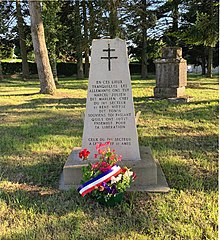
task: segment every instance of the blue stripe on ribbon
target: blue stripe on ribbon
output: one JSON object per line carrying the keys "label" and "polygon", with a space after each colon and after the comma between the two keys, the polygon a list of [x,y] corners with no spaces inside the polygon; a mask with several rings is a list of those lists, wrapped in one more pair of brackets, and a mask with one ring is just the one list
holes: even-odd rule
{"label": "blue stripe on ribbon", "polygon": [[111,169],[99,175],[94,178],[93,178],[81,185],[78,189],[78,191],[79,191],[86,186],[93,182],[94,182],[99,179],[112,172],[114,170],[112,169],[114,166],[118,166],[116,165],[114,165]]}

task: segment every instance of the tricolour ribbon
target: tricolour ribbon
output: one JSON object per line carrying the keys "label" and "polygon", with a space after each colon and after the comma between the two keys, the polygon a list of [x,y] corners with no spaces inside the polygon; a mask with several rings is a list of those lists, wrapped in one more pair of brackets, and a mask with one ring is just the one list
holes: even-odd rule
{"label": "tricolour ribbon", "polygon": [[96,177],[91,179],[83,184],[78,188],[78,191],[83,197],[88,193],[94,190],[94,189],[102,184],[102,182],[106,182],[110,181],[112,176],[117,176],[120,172],[121,174],[122,170],[120,166],[116,165],[114,165],[111,169],[101,174]]}

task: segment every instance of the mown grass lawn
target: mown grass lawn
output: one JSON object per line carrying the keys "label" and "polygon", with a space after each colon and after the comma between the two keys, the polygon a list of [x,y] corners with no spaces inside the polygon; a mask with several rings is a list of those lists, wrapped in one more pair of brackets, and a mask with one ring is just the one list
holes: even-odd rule
{"label": "mown grass lawn", "polygon": [[102,207],[88,198],[81,198],[75,190],[65,191],[58,191],[59,177],[68,155],[73,147],[81,146],[83,127],[81,115],[85,108],[87,89],[87,80],[76,80],[72,78],[61,79],[59,88],[55,96],[39,95],[39,83],[33,80],[28,82],[12,79],[7,79],[0,83],[0,150],[1,154],[0,161],[0,239],[104,239],[150,239],[217,239],[218,193],[218,77],[210,79],[191,75],[188,79],[187,95],[194,96],[190,103],[171,103],[166,100],[153,101],[148,98],[153,95],[153,89],[155,82],[154,76],[148,80],[140,80],[135,76],[132,81],[135,111],[141,111],[138,128],[139,140],[140,145],[146,145],[151,147],[154,157],[159,160],[171,189],[168,194],[127,193],[123,203],[113,208]]}

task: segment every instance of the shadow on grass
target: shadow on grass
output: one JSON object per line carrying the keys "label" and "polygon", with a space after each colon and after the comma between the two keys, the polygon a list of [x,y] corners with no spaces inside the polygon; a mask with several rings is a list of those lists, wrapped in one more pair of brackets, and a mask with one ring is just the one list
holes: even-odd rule
{"label": "shadow on grass", "polygon": [[197,191],[206,191],[204,192],[218,191],[218,172],[207,171],[205,170],[199,169],[194,166],[190,166],[190,164],[185,164],[180,161],[181,162],[167,162],[162,164],[162,167],[166,177],[168,184],[171,189],[175,189],[179,191],[188,191],[192,190]]}
{"label": "shadow on grass", "polygon": [[210,83],[212,84],[208,83],[189,83],[188,85],[187,83],[186,89],[202,89],[213,90],[217,91],[218,89],[219,88],[207,87],[207,85],[214,85],[218,86],[218,83]]}
{"label": "shadow on grass", "polygon": [[[183,119],[192,121],[195,120],[206,120],[213,121],[213,116],[215,121],[218,116],[219,109],[218,106],[218,99],[208,101],[206,100],[202,101],[198,101],[186,103],[171,103],[167,100],[159,100],[153,101],[147,97],[135,97],[134,100],[135,109],[138,111],[146,112],[150,112],[160,114],[160,113],[164,116],[170,117],[171,119],[172,117],[175,122],[175,119]],[[194,105],[200,105],[201,103],[202,107],[196,107],[192,109],[184,109],[185,106],[189,106],[189,108],[193,106]],[[179,111],[175,111],[180,109],[183,108],[183,110]],[[211,103],[217,103],[216,105],[212,105]],[[203,104],[207,104],[206,105],[202,105]]]}
{"label": "shadow on grass", "polygon": [[[49,136],[58,136],[62,138],[62,136],[67,136],[77,138],[81,138],[82,134],[82,130],[83,124],[81,119],[73,121],[73,119],[71,124],[70,119],[66,118],[60,119],[55,116],[54,118],[50,117],[46,118],[42,118],[39,120],[33,120],[31,124],[27,126],[2,126],[0,131],[2,140],[0,146],[0,150],[2,155],[9,156],[14,153],[18,153],[27,152],[34,143],[37,144],[42,143],[43,145],[48,143],[51,147],[53,141],[55,145],[57,140]],[[44,143],[44,140],[47,135],[49,139]]]}
{"label": "shadow on grass", "polygon": [[86,104],[86,98],[39,98],[37,99],[33,99],[21,104],[15,105],[10,105],[0,106],[0,111],[4,111],[16,109],[29,109],[27,108],[33,109],[43,107],[41,108],[45,107],[45,105],[52,105],[50,106],[46,106],[48,108],[53,108],[55,107],[57,109],[62,108],[60,109],[77,108],[85,108]]}
{"label": "shadow on grass", "polygon": [[88,79],[82,79],[84,80],[79,79],[69,78],[60,78],[59,81],[59,86],[58,84],[57,89],[76,89],[76,90],[78,89],[87,90],[88,86]]}
{"label": "shadow on grass", "polygon": [[[78,80],[71,78],[70,79],[66,78],[64,79],[59,79],[59,85],[56,86],[58,90],[59,89],[82,89],[87,90],[88,86],[88,80]],[[4,80],[0,83],[2,83],[4,87],[11,87],[16,88],[14,87],[21,88],[40,88],[40,83],[37,79],[37,81],[30,80],[32,81],[26,81],[16,80],[12,79],[14,80]],[[19,89],[18,90],[19,92]]]}
{"label": "shadow on grass", "polygon": [[8,94],[2,95],[4,94],[0,95],[0,97],[4,97],[15,96],[32,96],[37,95],[40,93],[38,92],[34,92],[36,93],[32,93],[20,94]]}
{"label": "shadow on grass", "polygon": [[[164,156],[161,164],[168,181],[171,188],[179,190],[189,190],[189,189],[209,191],[213,190],[217,190],[218,185],[216,168],[218,160],[217,152],[218,144],[218,135],[208,135],[210,136],[184,137],[153,137],[149,138],[145,137],[139,137],[139,145],[148,145],[155,151],[159,150],[160,156]],[[2,179],[7,178],[9,181],[23,183],[32,183],[38,186],[57,188],[61,172],[65,162],[68,156],[63,154],[43,153],[38,154],[34,153],[25,157],[19,157],[15,152],[15,157],[16,161],[12,161],[0,160]],[[208,170],[202,166],[207,164],[215,170]],[[175,160],[171,159],[173,154],[178,157]],[[15,150],[20,151],[19,146]],[[5,154],[10,156],[10,152]]]}
{"label": "shadow on grass", "polygon": [[159,153],[157,157],[160,162],[165,174],[168,184],[172,189],[183,190],[201,190],[209,192],[210,191],[218,191],[218,136],[217,134],[210,134],[212,135],[196,136],[180,136],[168,137],[164,136],[158,137],[139,137],[139,145],[149,145],[154,151],[158,151]]}
{"label": "shadow on grass", "polygon": [[[28,230],[23,229],[17,233],[12,234],[9,236],[14,238],[33,239],[36,233],[38,238],[45,239],[45,237],[52,239],[57,239],[57,236],[62,236],[63,231],[65,234],[63,239],[105,239],[108,237],[113,237],[117,235],[126,234],[127,236],[135,232],[138,234],[146,233],[149,226],[150,220],[146,214],[145,206],[149,200],[148,194],[144,193],[135,193],[135,199],[132,193],[126,193],[123,201],[121,205],[117,205],[113,208],[106,207],[98,204],[88,197],[81,197],[76,190],[71,190],[64,192],[48,188],[47,189],[29,185],[17,184],[14,189],[1,186],[0,193],[0,198],[12,209],[18,211],[22,209],[23,213],[26,212],[27,214],[31,212],[32,225],[28,227]],[[22,212],[19,217],[21,222],[23,219]],[[147,211],[150,211],[149,206]]]}
{"label": "shadow on grass", "polygon": [[155,86],[155,80],[151,80],[153,79],[149,80],[134,81],[130,82],[132,83],[132,89],[139,88],[144,88],[142,89],[146,88],[153,87]]}
{"label": "shadow on grass", "polygon": [[21,88],[40,88],[40,82],[34,81],[33,80],[31,81],[26,82],[22,81],[9,80],[7,81],[0,82],[2,83],[4,87],[9,87],[16,88],[14,87]]}
{"label": "shadow on grass", "polygon": [[0,162],[1,170],[0,180],[7,179],[8,181],[20,183],[30,183],[39,186],[58,188],[58,183],[62,169],[65,163],[68,156],[62,153],[54,153],[48,150],[47,152],[39,153],[35,152],[25,153],[15,154],[11,154],[7,159],[5,153],[4,158],[0,158]]}
{"label": "shadow on grass", "polygon": [[[0,110],[5,113],[1,117],[3,122],[9,120],[12,115],[12,122],[17,122],[20,124],[8,124],[2,125],[0,130],[1,140],[0,148],[1,154],[9,156],[12,154],[27,152],[34,143],[37,144],[44,142],[45,137],[48,136],[45,144],[50,141],[56,143],[56,139],[53,140],[53,136],[68,137],[81,138],[83,129],[83,122],[80,115],[81,114],[73,115],[69,112],[66,115],[64,112],[52,111],[48,111],[48,107],[44,108],[43,107],[44,104],[52,104],[49,108],[53,108],[54,104],[60,103],[60,105],[56,106],[56,109],[66,109],[85,106],[85,99],[38,99],[34,100],[34,99],[29,102],[23,104],[17,105],[13,105],[1,106]],[[19,109],[20,110],[30,109],[30,111],[15,111]],[[41,108],[41,111],[35,110],[35,108]],[[7,120],[4,120],[5,117]],[[22,121],[22,124],[19,123]]]}
{"label": "shadow on grass", "polygon": [[[184,151],[188,151],[190,158],[191,151],[194,152],[201,152],[206,153],[211,152],[217,152],[218,146],[218,134],[212,134],[200,135],[194,136],[189,133],[188,136],[166,136],[166,134],[165,134],[161,136],[145,137],[141,136],[139,138],[139,144],[142,145],[153,145],[155,149],[158,149],[163,152],[163,151],[167,151],[172,150],[178,152]],[[163,132],[166,133],[166,127]]]}

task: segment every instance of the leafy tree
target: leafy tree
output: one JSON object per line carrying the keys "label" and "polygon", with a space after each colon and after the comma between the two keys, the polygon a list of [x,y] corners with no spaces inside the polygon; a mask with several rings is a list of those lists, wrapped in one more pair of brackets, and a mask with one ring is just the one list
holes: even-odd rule
{"label": "leafy tree", "polygon": [[63,44],[64,42],[63,49],[62,48],[64,59],[67,61],[72,61],[77,62],[77,78],[79,79],[83,79],[83,52],[84,48],[83,44],[84,44],[83,40],[82,29],[82,7],[79,1],[67,1],[69,2],[64,2],[64,3],[61,8],[61,16],[60,18],[63,28],[62,34],[64,35],[66,39],[64,39]]}
{"label": "leafy tree", "polygon": [[185,6],[184,4],[185,0],[165,0],[167,1],[162,1],[158,2],[158,6],[155,12],[157,16],[159,28],[159,30],[163,30],[163,41],[167,43],[168,46],[179,46],[179,43],[177,35],[178,35],[179,26],[181,25],[181,20],[182,14],[185,10]]}
{"label": "leafy tree", "polygon": [[54,79],[56,84],[58,84],[57,67],[57,50],[60,51],[57,48],[57,44],[61,38],[62,30],[62,26],[60,22],[59,16],[60,8],[60,2],[57,0],[53,0],[55,1],[46,1],[42,3],[42,16],[44,24],[45,36],[46,43],[48,51],[48,54],[52,71]]}
{"label": "leafy tree", "polygon": [[76,50],[77,68],[77,77],[78,79],[82,79],[84,78],[83,71],[82,51],[82,36],[81,21],[80,6],[79,1],[76,1],[75,4],[75,24],[76,42]]}
{"label": "leafy tree", "polygon": [[213,56],[213,47],[215,47],[218,41],[219,34],[218,33],[218,8],[216,3],[216,9],[214,9],[214,6],[213,1],[209,1],[210,3],[210,8],[208,13],[197,13],[197,18],[194,28],[193,26],[193,30],[197,31],[200,36],[195,43],[198,44],[202,44],[207,47],[208,47],[208,60],[207,75],[208,77],[212,77]]}
{"label": "leafy tree", "polygon": [[11,25],[12,20],[13,22],[14,7],[12,2],[8,1],[3,1],[5,2],[0,2],[0,79],[1,81],[4,77],[3,78],[2,65],[2,59],[5,58],[12,57],[13,53],[13,35],[10,31]]}
{"label": "leafy tree", "polygon": [[141,0],[137,1],[130,1],[130,3],[127,8],[128,16],[126,24],[127,24],[128,30],[128,37],[136,46],[136,48],[133,48],[133,53],[135,52],[136,57],[141,60],[141,75],[142,79],[146,79],[147,77],[147,67],[148,61],[147,56],[147,45],[149,37],[149,30],[155,26],[156,22],[156,17],[155,13],[152,9],[153,7],[153,2],[149,0],[150,1],[144,0]]}
{"label": "leafy tree", "polygon": [[109,12],[109,34],[110,38],[114,38],[119,36],[119,29],[118,14],[117,9],[119,5],[120,1],[121,0],[110,0],[109,2],[108,0]]}
{"label": "leafy tree", "polygon": [[86,1],[82,1],[83,17],[83,24],[84,36],[83,41],[84,49],[85,65],[85,77],[89,78],[89,44],[88,27],[87,10],[87,3]]}
{"label": "leafy tree", "polygon": [[[183,27],[181,34],[178,35],[188,44],[197,46],[201,46],[203,53],[203,64],[202,62],[203,69],[205,64],[204,53],[208,53],[207,70],[207,76],[212,77],[213,54],[213,50],[217,43],[219,38],[218,29],[219,29],[218,22],[219,9],[218,8],[219,3],[215,0],[203,1],[205,0],[198,1],[192,0],[188,2],[188,12],[186,13],[187,17],[188,23],[184,29]],[[204,74],[204,69],[203,72]]]}

